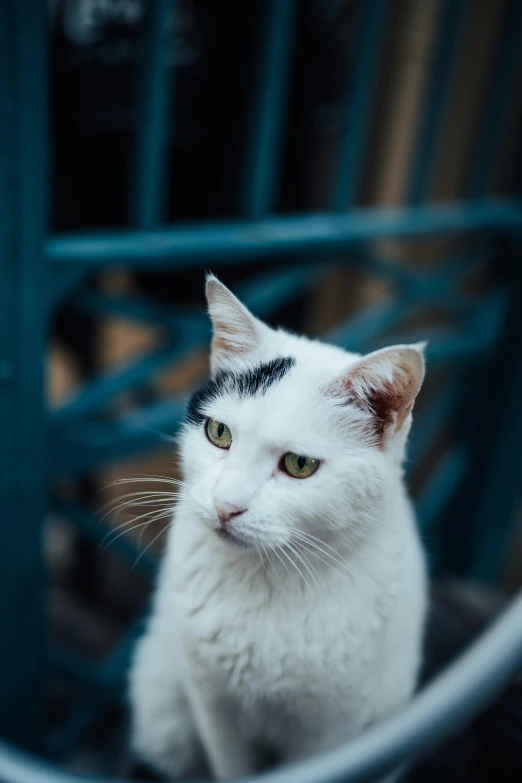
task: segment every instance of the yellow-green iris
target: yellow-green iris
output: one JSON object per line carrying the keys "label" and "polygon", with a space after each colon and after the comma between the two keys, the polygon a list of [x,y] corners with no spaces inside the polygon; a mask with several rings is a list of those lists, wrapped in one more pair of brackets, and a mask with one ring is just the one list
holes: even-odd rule
{"label": "yellow-green iris", "polygon": [[211,443],[220,448],[225,449],[229,449],[232,442],[232,435],[230,429],[223,423],[209,418],[206,423],[206,434]]}
{"label": "yellow-green iris", "polygon": [[292,477],[301,479],[310,477],[319,467],[320,461],[317,459],[288,452],[282,458],[281,465],[282,469]]}

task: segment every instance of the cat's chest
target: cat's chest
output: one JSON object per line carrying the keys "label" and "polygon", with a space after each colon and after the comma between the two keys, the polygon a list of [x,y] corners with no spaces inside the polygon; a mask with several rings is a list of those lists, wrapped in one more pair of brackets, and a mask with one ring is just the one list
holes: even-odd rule
{"label": "cat's chest", "polygon": [[241,583],[234,572],[210,568],[194,566],[191,576],[178,582],[177,591],[178,618],[192,653],[212,677],[223,678],[229,688],[254,695],[275,696],[294,690],[303,691],[303,681],[313,684],[325,679],[339,678],[349,681],[362,676],[374,648],[370,641],[379,633],[383,619],[375,605],[362,607],[359,602],[350,600],[348,583],[344,594],[340,591],[308,591],[306,587],[293,594],[282,585],[250,584]]}

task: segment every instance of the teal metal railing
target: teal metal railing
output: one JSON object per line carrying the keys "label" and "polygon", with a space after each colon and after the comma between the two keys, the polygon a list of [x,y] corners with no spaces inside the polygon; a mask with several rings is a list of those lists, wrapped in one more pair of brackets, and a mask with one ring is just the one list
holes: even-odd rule
{"label": "teal metal railing", "polygon": [[46,658],[43,602],[45,589],[42,544],[42,526],[46,509],[44,467],[47,463],[46,426],[44,403],[44,357],[47,326],[47,295],[50,273],[45,257],[46,200],[48,191],[46,106],[47,102],[46,57],[46,36],[47,22],[45,5],[23,1],[19,3],[2,3],[0,9],[0,401],[2,436],[0,440],[0,499],[1,537],[4,541],[0,554],[1,589],[0,594],[0,621],[2,632],[0,663],[6,673],[0,677],[0,733],[21,744],[34,743],[42,731]]}
{"label": "teal metal railing", "polygon": [[[330,339],[355,351],[377,347],[390,331],[410,340],[418,336],[400,329],[407,320],[435,303],[454,318],[454,327],[432,330],[428,359],[432,368],[453,368],[417,417],[411,459],[421,461],[444,428],[463,419],[468,408],[482,417],[485,400],[495,414],[478,439],[475,426],[459,429],[438,455],[417,498],[421,528],[431,543],[432,564],[491,581],[499,574],[510,535],[509,523],[521,487],[516,455],[522,434],[522,364],[517,263],[522,225],[522,202],[518,191],[497,198],[492,185],[495,168],[518,87],[521,3],[509,2],[475,141],[468,185],[458,202],[433,203],[428,197],[434,169],[439,163],[439,136],[448,111],[447,96],[462,35],[472,11],[466,2],[441,1],[433,57],[403,206],[391,209],[363,206],[358,202],[389,22],[394,4],[383,0],[361,1],[357,23],[358,57],[346,104],[346,127],[324,211],[290,215],[275,212],[298,2],[266,0],[256,45],[245,145],[246,154],[240,203],[234,220],[165,225],[167,185],[168,140],[175,129],[169,122],[175,79],[166,64],[166,15],[176,11],[177,3],[160,0],[149,3],[137,100],[134,164],[131,177],[133,227],[127,230],[93,231],[53,235],[46,232],[49,188],[48,144],[48,52],[46,6],[37,0],[5,0],[0,6],[0,515],[0,628],[0,735],[17,744],[42,750],[46,678],[50,665],[89,684],[90,694],[50,743],[57,758],[77,743],[107,705],[121,698],[127,661],[138,626],[134,625],[101,665],[61,648],[46,648],[44,614],[45,576],[42,549],[43,520],[48,509],[60,515],[82,535],[99,542],[104,529],[83,503],[60,495],[55,480],[85,476],[102,465],[158,448],[151,431],[173,432],[183,415],[184,399],[156,399],[117,417],[106,415],[106,407],[120,392],[138,390],[152,373],[172,365],[209,338],[204,315],[188,308],[173,311],[143,296],[103,293],[81,285],[94,273],[113,268],[183,271],[215,264],[245,267],[276,258],[279,262],[243,282],[238,293],[255,312],[265,318],[321,280],[333,261],[361,269],[393,285],[394,299],[366,309],[332,331]],[[163,342],[125,365],[98,375],[58,408],[47,410],[43,388],[45,347],[51,316],[66,298],[80,311],[160,326]],[[498,656],[497,664],[482,658],[467,693],[449,690],[453,674],[401,718],[349,749],[311,766],[300,780],[338,780],[340,768],[359,774],[373,753],[375,773],[407,757],[407,729],[414,750],[429,742],[413,732],[416,717],[425,731],[451,724],[451,712],[462,721],[479,707],[479,673],[499,687],[520,660],[520,635],[513,629],[520,607],[513,607],[510,617],[485,649]],[[431,238],[452,240],[452,250],[422,271],[381,256],[377,239],[400,239],[403,244]],[[50,774],[0,749],[0,780],[46,780]],[[462,281],[477,268],[493,272],[489,289],[478,296],[462,291]],[[138,553],[132,543],[120,537],[113,547],[123,558],[134,559]],[[145,573],[154,574],[155,559],[147,554],[138,562]],[[488,367],[506,382],[486,383]],[[460,510],[458,542],[454,536],[455,507]],[[469,378],[479,385],[470,395]],[[508,645],[502,658],[499,639]]]}

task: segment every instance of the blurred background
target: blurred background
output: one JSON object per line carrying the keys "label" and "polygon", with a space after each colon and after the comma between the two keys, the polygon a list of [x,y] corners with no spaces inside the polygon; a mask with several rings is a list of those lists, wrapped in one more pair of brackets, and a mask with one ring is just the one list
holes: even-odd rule
{"label": "blurred background", "polygon": [[0,735],[74,768],[114,773],[125,738],[125,674],[133,641],[141,628],[169,520],[166,478],[177,476],[175,437],[188,393],[206,376],[210,331],[204,312],[204,272],[210,268],[262,319],[363,352],[397,342],[428,339],[428,377],[417,406],[407,470],[434,579],[459,578],[488,588],[488,596],[507,596],[522,584],[522,529],[519,446],[522,434],[521,232],[522,4],[514,0],[389,0],[48,0],[5,0],[0,10],[0,413],[0,625]]}

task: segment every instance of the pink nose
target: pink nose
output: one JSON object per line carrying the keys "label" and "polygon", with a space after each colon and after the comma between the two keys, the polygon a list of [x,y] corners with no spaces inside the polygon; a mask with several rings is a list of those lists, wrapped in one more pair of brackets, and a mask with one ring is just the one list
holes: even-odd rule
{"label": "pink nose", "polygon": [[229,522],[232,517],[238,516],[246,511],[246,509],[225,501],[215,501],[215,507],[220,521],[223,525]]}

